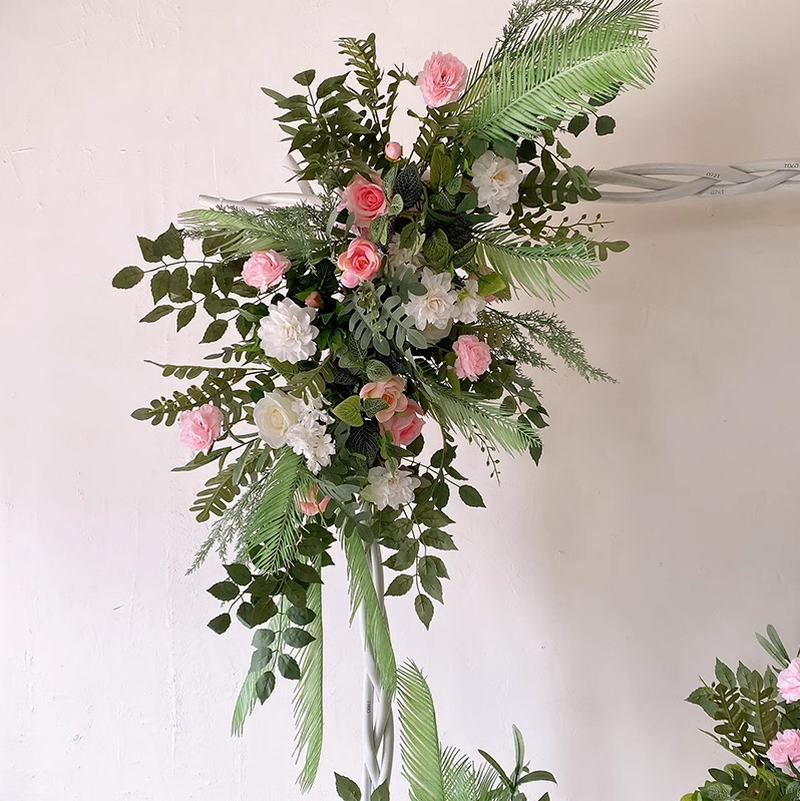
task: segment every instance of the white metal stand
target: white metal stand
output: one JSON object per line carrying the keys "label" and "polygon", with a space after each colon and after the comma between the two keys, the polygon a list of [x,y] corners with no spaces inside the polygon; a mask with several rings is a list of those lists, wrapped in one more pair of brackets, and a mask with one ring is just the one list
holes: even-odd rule
{"label": "white metal stand", "polygon": [[[692,196],[709,197],[735,196],[763,192],[800,192],[800,158],[721,166],[677,164],[648,164],[620,167],[613,170],[596,170],[591,173],[592,184],[601,191],[603,202],[646,203],[674,200]],[[394,729],[391,698],[383,690],[372,649],[364,638],[363,608],[361,618],[365,665],[362,727],[364,746],[364,763],[361,788],[363,801],[368,801],[374,789],[389,779],[392,770],[394,747]],[[317,206],[321,201],[307,182],[299,181],[300,192],[267,193],[240,200],[204,195],[198,199],[206,206],[235,206],[248,210],[256,211],[303,202]],[[374,544],[366,550],[369,569],[383,613],[384,577],[380,546]],[[295,174],[300,168],[290,155],[286,160],[290,170]],[[638,191],[621,191],[605,188],[617,186],[628,187]]]}

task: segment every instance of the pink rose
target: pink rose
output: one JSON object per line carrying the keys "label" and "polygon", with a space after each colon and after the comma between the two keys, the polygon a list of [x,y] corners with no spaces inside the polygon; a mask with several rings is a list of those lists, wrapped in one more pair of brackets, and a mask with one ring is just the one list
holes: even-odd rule
{"label": "pink rose", "polygon": [[341,254],[338,258],[338,266],[343,272],[340,281],[346,287],[352,289],[362,282],[370,279],[378,272],[381,262],[381,256],[373,243],[366,239],[358,237],[351,242],[346,252]]}
{"label": "pink rose", "polygon": [[404,411],[410,402],[403,393],[405,389],[405,380],[399,376],[393,376],[385,381],[371,382],[363,386],[359,394],[362,399],[367,398],[382,399],[388,404],[387,408],[379,412],[375,416],[379,423],[383,423],[387,421],[396,413]]}
{"label": "pink rose", "polygon": [[385,154],[387,159],[391,161],[397,161],[402,156],[402,146],[398,143],[390,140],[385,147]]}
{"label": "pink rose", "polygon": [[387,211],[388,204],[382,188],[380,177],[376,175],[372,180],[366,178],[361,175],[355,175],[343,192],[342,205],[355,215],[355,225],[359,228],[368,227],[373,220]]}
{"label": "pink rose", "polygon": [[183,412],[179,421],[181,443],[194,452],[209,451],[214,441],[220,436],[223,419],[223,413],[216,407],[210,404],[205,404],[199,408]]}
{"label": "pink rose", "polygon": [[417,77],[417,84],[427,105],[434,108],[442,106],[453,102],[459,98],[465,89],[468,73],[466,65],[453,55],[449,53],[434,52],[430,57]]}
{"label": "pink rose", "polygon": [[467,378],[471,381],[476,381],[478,377],[486,372],[492,360],[491,353],[488,345],[472,335],[461,335],[453,345],[453,349],[457,357],[454,365],[456,374],[459,379]]}
{"label": "pink rose", "polygon": [[310,488],[305,496],[297,501],[301,513],[307,516],[312,516],[324,512],[330,500],[330,496],[324,496],[322,500],[318,502],[316,488]]}
{"label": "pink rose", "polygon": [[395,413],[388,421],[379,423],[381,433],[390,432],[394,445],[405,447],[410,444],[418,437],[425,422],[423,416],[424,412],[421,406],[413,400],[408,399],[406,408],[402,411]]}
{"label": "pink rose", "polygon": [[305,300],[305,304],[307,307],[317,309],[322,305],[322,297],[319,292],[313,291],[307,296]]}
{"label": "pink rose", "polygon": [[787,730],[777,734],[766,754],[768,758],[774,766],[780,769],[788,775],[793,775],[789,762],[800,769],[800,731],[796,730]]}
{"label": "pink rose", "polygon": [[780,693],[786,702],[795,702],[800,701],[800,656],[791,661],[788,667],[780,673],[777,678],[777,686]]}
{"label": "pink rose", "polygon": [[278,282],[283,275],[288,271],[291,265],[287,258],[274,250],[254,252],[244,265],[242,272],[242,278],[246,284],[264,292],[272,285]]}

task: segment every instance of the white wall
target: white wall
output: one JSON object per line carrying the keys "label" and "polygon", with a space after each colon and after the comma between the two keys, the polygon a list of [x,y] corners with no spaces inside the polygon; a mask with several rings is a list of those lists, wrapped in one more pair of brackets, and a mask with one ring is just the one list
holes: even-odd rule
{"label": "white wall", "polygon": [[[0,787],[1,801],[196,801],[294,798],[289,696],[284,690],[253,717],[242,741],[227,737],[232,702],[249,659],[248,635],[240,628],[218,639],[204,627],[215,606],[203,590],[219,576],[213,565],[187,578],[183,573],[204,533],[185,512],[199,476],[168,473],[183,457],[175,432],[134,423],[127,413],[164,389],[159,374],[142,359],[198,358],[190,338],[135,323],[148,307],[146,291],[112,292],[108,280],[119,267],[136,261],[135,233],[157,233],[202,191],[243,197],[278,185],[283,149],[262,84],[284,88],[295,71],[314,65],[323,73],[340,72],[332,39],[376,29],[384,59],[417,68],[433,49],[453,50],[468,61],[489,44],[505,16],[506,2],[307,0],[225,3],[179,0],[4,0],[0,7],[0,189],[2,362],[0,484],[2,621]],[[705,767],[724,756],[700,735],[701,714],[681,701],[715,658],[761,660],[751,633],[772,620],[792,643],[800,639],[797,459],[799,438],[797,200],[790,195],[636,208],[597,206],[617,223],[609,235],[631,240],[633,248],[609,264],[591,292],[561,306],[562,313],[588,344],[591,356],[620,379],[617,386],[590,386],[564,373],[539,378],[552,417],[542,467],[508,459],[501,488],[493,487],[475,457],[464,464],[490,501],[488,512],[458,514],[461,551],[449,560],[454,576],[431,633],[422,632],[405,600],[390,604],[397,651],[425,665],[437,700],[445,741],[507,755],[512,721],[526,731],[535,762],[559,775],[554,801],[672,801],[702,780]],[[617,102],[618,135],[581,141],[576,151],[586,166],[655,161],[731,161],[800,155],[797,36],[800,8],[794,0],[666,0],[656,42],[662,64],[655,87]],[[316,799],[332,798],[331,771],[358,773],[359,638],[345,629],[344,583],[338,575],[328,585],[328,739]]]}

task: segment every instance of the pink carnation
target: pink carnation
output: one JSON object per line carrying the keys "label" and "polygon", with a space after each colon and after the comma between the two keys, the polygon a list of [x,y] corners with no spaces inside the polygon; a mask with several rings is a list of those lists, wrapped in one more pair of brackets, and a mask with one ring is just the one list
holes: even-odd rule
{"label": "pink carnation", "polygon": [[388,204],[382,188],[380,177],[376,175],[371,181],[360,174],[355,176],[344,190],[342,200],[343,207],[347,208],[355,217],[355,225],[359,228],[365,228],[376,218],[384,214],[388,209]]}
{"label": "pink carnation", "polygon": [[375,416],[379,423],[386,423],[394,414],[404,411],[410,402],[404,394],[405,386],[405,380],[400,376],[393,376],[385,381],[371,382],[363,386],[360,392],[361,399],[369,398],[385,400],[389,407],[378,412]]}
{"label": "pink carnation", "polygon": [[352,289],[362,282],[370,279],[378,272],[381,262],[381,256],[373,243],[363,238],[356,238],[350,244],[347,250],[338,257],[338,266],[343,272],[340,281],[346,287]]}
{"label": "pink carnation", "polygon": [[800,731],[793,729],[778,733],[767,752],[767,757],[775,767],[780,769],[788,775],[794,775],[789,765],[790,762],[800,769]]}
{"label": "pink carnation", "polygon": [[274,250],[254,252],[244,265],[242,272],[242,278],[245,283],[257,289],[261,292],[265,292],[270,286],[278,282],[283,275],[290,269],[290,262],[286,257]]}
{"label": "pink carnation", "polygon": [[304,497],[298,500],[298,505],[302,514],[308,516],[312,516],[324,512],[330,500],[329,496],[325,496],[318,502],[316,488],[310,488]]}
{"label": "pink carnation", "polygon": [[476,381],[478,377],[487,371],[492,360],[491,353],[488,345],[472,335],[463,335],[452,345],[457,357],[454,365],[456,374],[460,380],[467,378],[471,381]]}
{"label": "pink carnation", "polygon": [[394,413],[388,421],[379,423],[381,433],[390,432],[394,445],[405,447],[410,444],[418,437],[425,422],[423,416],[424,412],[421,406],[413,400],[408,399],[406,408],[402,411]]}
{"label": "pink carnation", "polygon": [[788,667],[779,674],[777,678],[777,684],[779,692],[786,702],[795,702],[800,701],[800,656],[791,661]]}
{"label": "pink carnation", "polygon": [[179,423],[181,443],[195,453],[203,451],[207,452],[211,447],[214,441],[220,436],[223,419],[223,414],[218,408],[210,404],[206,404],[198,408],[186,411],[181,415]]}
{"label": "pink carnation", "polygon": [[449,53],[434,52],[430,57],[417,77],[417,84],[427,105],[434,108],[454,102],[460,97],[464,90],[467,82],[468,72],[466,65],[453,55]]}

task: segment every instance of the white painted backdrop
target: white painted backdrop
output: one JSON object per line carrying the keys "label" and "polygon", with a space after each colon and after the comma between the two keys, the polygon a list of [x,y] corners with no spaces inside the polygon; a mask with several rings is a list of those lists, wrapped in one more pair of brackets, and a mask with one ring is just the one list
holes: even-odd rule
{"label": "white painted backdrop", "polygon": [[[184,456],[175,432],[134,422],[128,412],[164,389],[159,374],[142,360],[197,358],[191,338],[177,339],[168,325],[138,326],[148,305],[145,291],[112,292],[108,280],[119,267],[137,260],[135,233],[156,234],[201,191],[244,196],[280,186],[283,148],[261,85],[287,88],[291,74],[314,65],[322,74],[341,71],[332,39],[377,30],[382,59],[417,69],[433,49],[451,50],[469,62],[490,43],[506,16],[506,1],[243,0],[228,4],[202,0],[4,0],[0,6],[0,330],[3,344],[0,457],[1,548],[0,797],[3,801],[214,801],[294,798],[289,696],[285,687],[251,719],[243,741],[227,736],[231,708],[249,658],[248,634],[239,626],[220,639],[204,627],[216,606],[203,590],[219,577],[215,566],[183,576],[203,533],[185,511],[199,476],[168,473]],[[538,378],[552,416],[542,467],[506,459],[502,488],[493,487],[476,459],[464,460],[490,505],[480,513],[455,509],[461,550],[449,559],[453,578],[429,635],[421,630],[406,600],[390,602],[397,651],[424,664],[434,690],[444,741],[509,757],[511,722],[525,730],[536,765],[554,770],[561,782],[553,800],[672,801],[702,780],[705,767],[724,756],[695,731],[703,716],[681,701],[715,657],[761,659],[751,633],[773,620],[792,644],[800,640],[797,460],[800,440],[798,198],[766,196],[637,208],[596,206],[617,222],[610,236],[632,240],[633,248],[609,264],[590,292],[559,307],[598,363],[620,378],[617,386],[588,385],[563,372]],[[654,36],[661,63],[656,86],[617,102],[618,134],[602,140],[583,136],[575,152],[586,166],[656,161],[732,161],[800,155],[797,33],[800,7],[790,0],[665,0],[662,30]],[[315,799],[332,799],[332,770],[358,775],[360,658],[357,634],[347,630],[342,571],[328,579],[327,742]]]}

